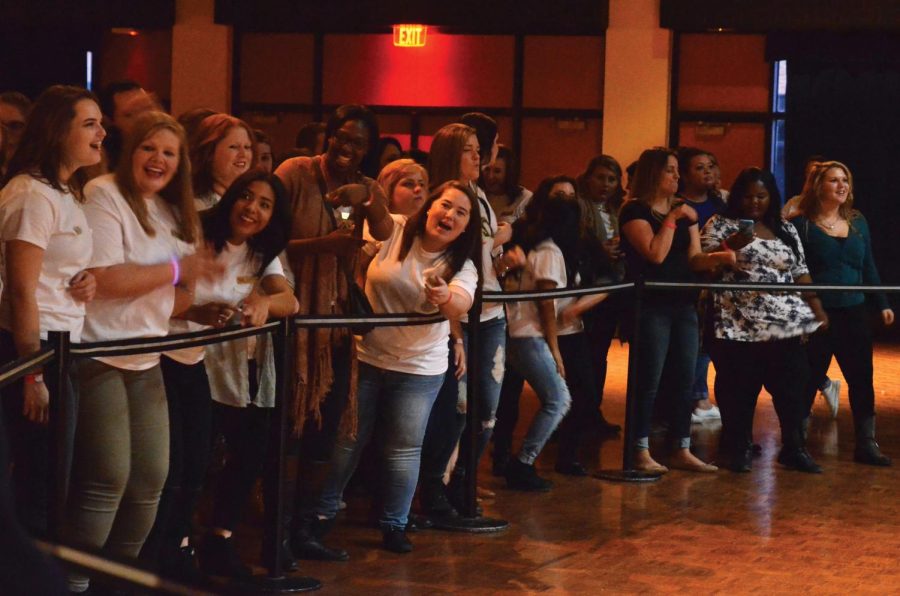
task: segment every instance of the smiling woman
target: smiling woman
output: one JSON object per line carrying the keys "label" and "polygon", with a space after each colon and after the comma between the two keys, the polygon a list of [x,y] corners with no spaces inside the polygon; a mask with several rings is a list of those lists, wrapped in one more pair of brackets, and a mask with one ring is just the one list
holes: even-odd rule
{"label": "smiling woman", "polygon": [[[194,244],[200,235],[191,189],[184,130],[169,116],[160,112],[146,112],[136,119],[115,173],[92,180],[85,188],[85,215],[93,233],[93,252],[89,269],[97,279],[97,299],[89,304],[85,322],[84,338],[91,341],[167,335],[169,317],[188,308],[194,283],[199,277],[213,275],[217,268],[208,257],[194,255]],[[168,470],[169,422],[158,353],[84,360],[78,366],[79,405],[71,487],[64,533],[72,543],[129,558],[136,557],[153,523],[160,494]],[[145,457],[133,458],[131,453],[142,453]]]}
{"label": "smiling woman", "polygon": [[[0,301],[0,364],[35,353],[47,339],[48,331],[69,331],[74,342],[80,341],[85,314],[85,303],[93,298],[96,285],[93,276],[85,271],[91,260],[91,233],[82,208],[83,168],[100,162],[100,148],[105,132],[100,123],[100,111],[93,94],[79,87],[53,86],[40,96],[22,136],[19,148],[9,167],[9,179],[0,196],[0,233],[2,237],[2,277],[3,295]],[[12,429],[17,509],[25,526],[38,535],[46,531],[47,491],[47,422],[50,395],[68,400],[72,397],[71,386],[56,387],[38,371],[3,389],[2,400],[6,418]],[[71,445],[74,427],[67,430],[66,440]]]}
{"label": "smiling woman", "polygon": [[[331,459],[331,469],[315,511],[318,525],[330,525],[337,514],[344,490],[359,461],[359,455],[370,439],[379,420],[379,434],[385,439],[383,478],[388,488],[380,521],[385,549],[406,554],[413,548],[406,535],[409,512],[418,477],[422,442],[431,409],[447,370],[449,321],[426,325],[375,328],[357,341],[359,357],[358,407],[359,427],[355,437],[344,436],[339,439]],[[420,211],[409,219],[399,215],[392,216],[397,224],[369,267],[366,284],[366,295],[376,313],[440,313],[449,319],[465,313],[471,305],[479,280],[475,263],[479,260],[481,242],[479,204],[469,187],[451,181],[435,190]]]}
{"label": "smiling woman", "polygon": [[205,210],[216,204],[227,189],[236,178],[256,165],[257,155],[255,136],[251,128],[242,120],[226,114],[213,114],[203,119],[190,139],[190,158],[194,193],[198,212]]}

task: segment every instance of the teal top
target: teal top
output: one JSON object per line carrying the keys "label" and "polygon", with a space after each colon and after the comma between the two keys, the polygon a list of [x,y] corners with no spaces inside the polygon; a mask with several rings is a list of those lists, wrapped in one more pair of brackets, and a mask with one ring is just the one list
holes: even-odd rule
{"label": "teal top", "polygon": [[[828,235],[805,216],[799,216],[792,220],[802,241],[807,263],[813,282],[819,284],[852,285],[880,285],[881,281],[873,257],[869,227],[865,218],[859,212],[855,212],[850,220],[849,231],[847,238],[837,238]],[[819,296],[825,308],[838,308],[855,306],[865,302],[865,294],[861,292],[820,292]],[[882,292],[873,295],[880,311],[890,308],[887,298]]]}

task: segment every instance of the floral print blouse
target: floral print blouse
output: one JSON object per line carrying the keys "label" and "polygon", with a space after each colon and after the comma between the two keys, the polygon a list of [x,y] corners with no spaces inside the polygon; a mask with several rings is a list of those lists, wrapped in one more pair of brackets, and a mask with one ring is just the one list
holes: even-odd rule
{"label": "floral print blouse", "polygon": [[[798,292],[781,292],[718,290],[712,292],[714,332],[716,338],[735,341],[762,342],[790,338],[811,333],[820,325],[811,309]],[[729,283],[793,283],[796,278],[808,273],[801,242],[796,230],[790,222],[784,222],[785,228],[794,239],[796,250],[778,238],[770,240],[755,237],[746,247],[736,251],[737,265],[723,272],[722,281]],[[704,252],[720,250],[721,242],[739,229],[739,221],[716,214],[705,225],[700,236]]]}

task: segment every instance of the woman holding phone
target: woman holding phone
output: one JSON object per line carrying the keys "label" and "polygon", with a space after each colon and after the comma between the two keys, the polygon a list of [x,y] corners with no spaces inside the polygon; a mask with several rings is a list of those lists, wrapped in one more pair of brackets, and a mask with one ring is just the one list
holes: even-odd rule
{"label": "woman holding phone", "polygon": [[[822,471],[806,450],[802,429],[803,397],[809,370],[803,338],[817,329],[827,318],[817,297],[813,293],[721,290],[713,292],[710,319],[706,327],[708,347],[717,371],[715,391],[722,418],[720,449],[724,465],[736,472],[749,472],[752,464],[752,426],[757,397],[763,386],[771,394],[782,430],[782,449],[777,460],[787,468],[813,473]],[[728,251],[736,257],[733,264],[713,268],[725,282],[772,283],[811,283],[797,229],[780,216],[781,197],[772,173],[758,168],[747,168],[739,174],[730,192],[731,200],[724,213],[712,217],[703,229],[702,244],[705,251]]]}

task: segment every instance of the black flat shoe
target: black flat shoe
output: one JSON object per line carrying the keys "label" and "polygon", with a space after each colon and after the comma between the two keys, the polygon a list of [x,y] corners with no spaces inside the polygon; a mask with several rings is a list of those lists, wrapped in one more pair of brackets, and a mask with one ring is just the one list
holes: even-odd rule
{"label": "black flat shoe", "polygon": [[576,461],[577,462],[561,463],[557,463],[554,469],[557,473],[569,476],[578,477],[585,477],[589,475],[587,470],[581,463]]}
{"label": "black flat shoe", "polygon": [[330,530],[335,520],[303,520],[292,530],[290,540],[290,549],[295,558],[301,559],[325,561],[349,561],[350,555],[346,550],[338,548],[331,548],[325,545],[323,541],[324,537]]}
{"label": "black flat shoe", "polygon": [[434,523],[428,517],[415,514],[409,514],[406,529],[407,532],[417,532],[423,530],[434,528]]}
{"label": "black flat shoe", "polygon": [[207,534],[200,543],[197,553],[201,570],[207,575],[224,577],[241,580],[249,580],[252,576],[252,570],[242,562],[236,550],[232,539],[213,534]]}
{"label": "black flat shoe", "polygon": [[512,458],[508,466],[506,473],[507,486],[511,489],[529,492],[548,492],[552,487],[554,483],[541,477],[537,473],[534,465],[525,464],[516,458]]}
{"label": "black flat shoe", "polygon": [[382,529],[383,545],[386,550],[400,554],[406,554],[412,551],[413,546],[406,534],[405,530],[389,526]]}

